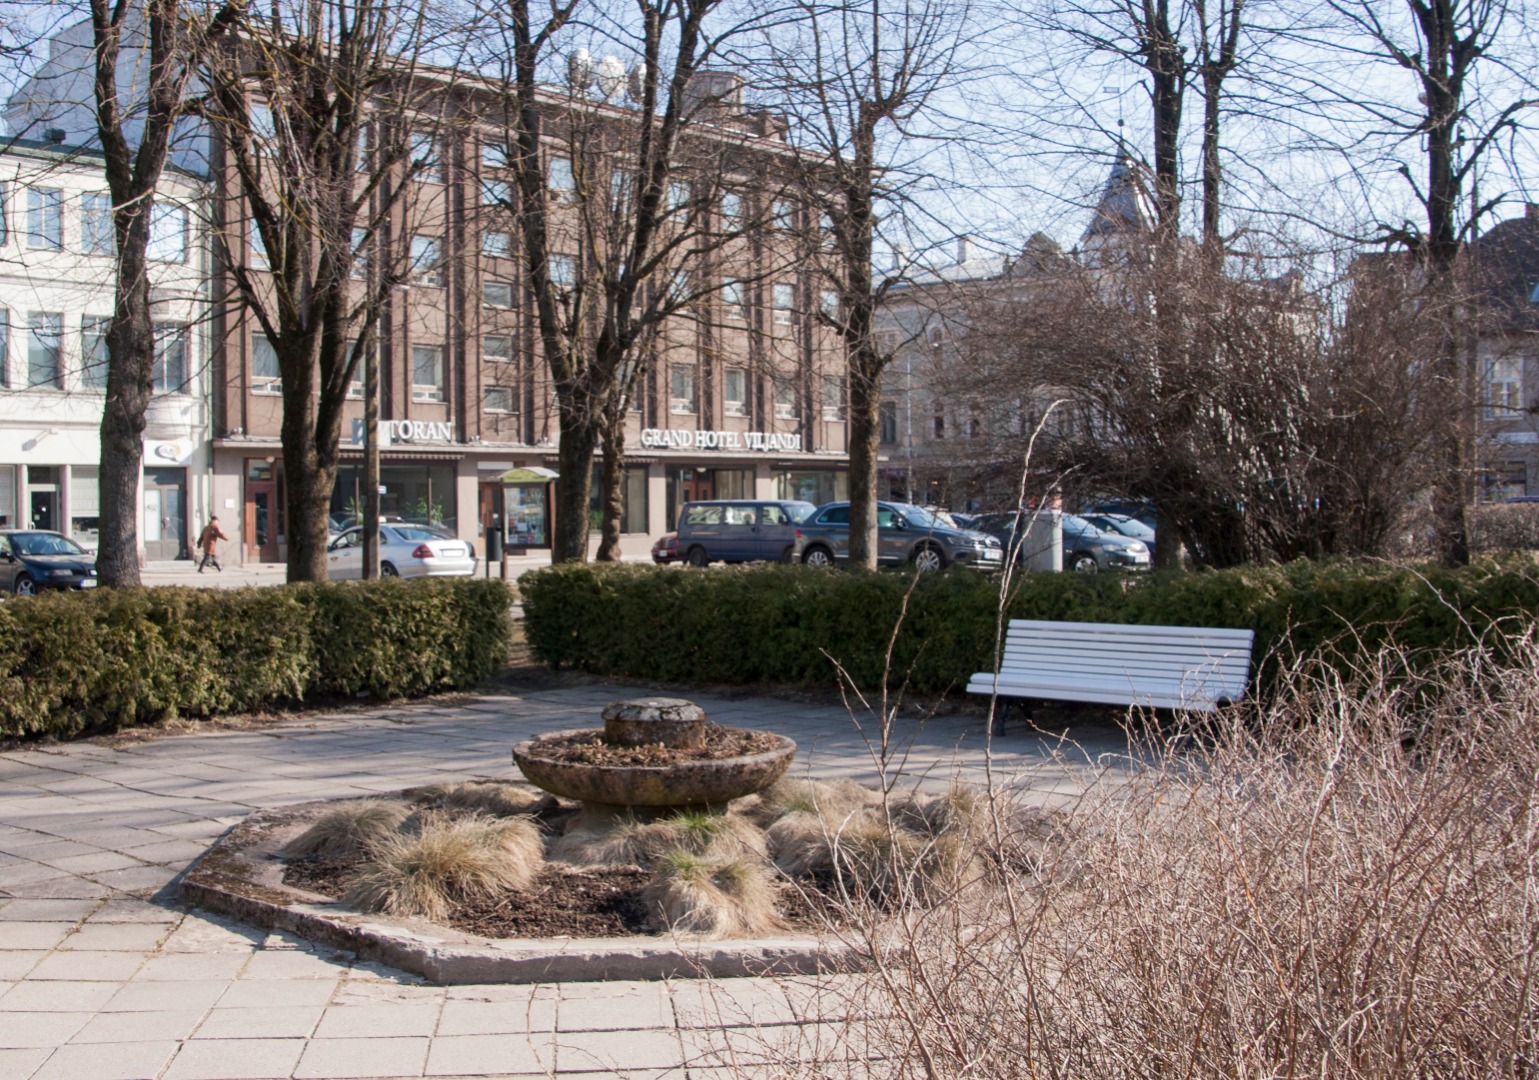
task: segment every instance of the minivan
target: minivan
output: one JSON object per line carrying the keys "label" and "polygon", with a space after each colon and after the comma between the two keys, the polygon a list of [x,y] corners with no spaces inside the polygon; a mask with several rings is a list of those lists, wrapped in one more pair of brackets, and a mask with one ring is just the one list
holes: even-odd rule
{"label": "minivan", "polygon": [[714,500],[687,503],[681,508],[677,531],[677,556],[692,566],[703,567],[711,562],[788,561],[797,526],[816,509],[812,503],[792,500]]}

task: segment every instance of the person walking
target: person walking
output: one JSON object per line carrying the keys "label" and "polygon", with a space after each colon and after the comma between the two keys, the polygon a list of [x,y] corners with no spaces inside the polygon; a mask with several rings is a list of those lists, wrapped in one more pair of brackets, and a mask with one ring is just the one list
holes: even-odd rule
{"label": "person walking", "polygon": [[216,548],[219,540],[229,540],[228,536],[223,533],[218,524],[219,519],[216,514],[210,518],[209,522],[202,531],[198,539],[198,546],[202,553],[197,572],[202,573],[207,566],[211,565],[218,571],[222,571],[222,567],[217,558]]}

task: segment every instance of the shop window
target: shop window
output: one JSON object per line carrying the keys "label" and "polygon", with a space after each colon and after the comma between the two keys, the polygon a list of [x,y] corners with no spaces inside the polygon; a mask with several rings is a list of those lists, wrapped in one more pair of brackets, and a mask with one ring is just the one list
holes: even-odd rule
{"label": "shop window", "polygon": [[1502,357],[1486,362],[1486,418],[1491,419],[1510,419],[1520,414],[1523,408],[1522,357]]}
{"label": "shop window", "polygon": [[793,320],[794,298],[794,287],[789,284],[782,284],[778,283],[773,285],[772,293],[773,309],[773,323],[780,325],[790,325]]}
{"label": "shop window", "polygon": [[488,307],[505,308],[511,307],[513,302],[513,288],[509,282],[488,280],[483,282],[483,304]]}
{"label": "shop window", "polygon": [[63,389],[61,363],[62,316],[58,314],[31,312],[28,316],[27,383],[28,388]]}
{"label": "shop window", "polygon": [[724,373],[724,415],[734,417],[748,416],[747,401],[748,378],[746,369],[739,367],[728,367]]}
{"label": "shop window", "polygon": [[836,375],[824,375],[822,379],[822,411],[824,420],[843,420],[845,409],[845,383],[843,377]]}
{"label": "shop window", "polygon": [[489,386],[484,389],[484,397],[483,406],[485,412],[499,414],[513,414],[517,413],[516,396],[514,389],[507,387]]}
{"label": "shop window", "polygon": [[[629,466],[625,468],[621,488],[622,496],[621,533],[645,534],[649,531],[647,470],[645,466]],[[595,531],[602,527],[603,485],[603,465],[596,462],[594,466],[590,494],[590,528]]]}
{"label": "shop window", "polygon": [[507,335],[485,335],[482,340],[482,354],[484,360],[499,363],[512,363],[514,359],[513,338]]}
{"label": "shop window", "polygon": [[808,470],[782,472],[775,475],[776,498],[786,500],[800,500],[818,505],[837,500],[847,499],[849,495],[848,472],[844,470]]}
{"label": "shop window", "polygon": [[774,384],[774,414],[777,419],[796,419],[799,415],[799,410],[795,386],[790,379],[775,379]]}
{"label": "shop window", "polygon": [[413,364],[413,379],[412,398],[418,402],[439,402],[444,400],[444,348],[439,345],[417,345],[412,348]]}
{"label": "shop window", "polygon": [[86,193],[82,195],[81,213],[82,251],[87,254],[111,256],[115,250],[115,237],[113,221],[111,196],[107,193]]}
{"label": "shop window", "polygon": [[28,189],[27,232],[27,243],[30,248],[42,250],[59,250],[62,246],[62,193],[60,189],[33,187]]}
{"label": "shop window", "polygon": [[98,547],[100,514],[99,507],[99,466],[76,466],[70,468],[69,499],[69,533],[75,541],[88,550],[94,550]]}
{"label": "shop window", "polygon": [[683,364],[673,364],[670,368],[670,412],[674,414],[691,414],[696,411],[695,372],[693,365]]}
{"label": "shop window", "polygon": [[281,394],[281,373],[277,351],[270,339],[265,334],[253,334],[251,356],[252,376],[251,387],[253,394]]}
{"label": "shop window", "polygon": [[150,224],[150,233],[146,255],[150,260],[168,263],[186,263],[188,244],[187,245],[188,216],[186,208],[175,204],[156,202],[152,208]]}
{"label": "shop window", "polygon": [[423,182],[439,183],[443,182],[443,172],[436,140],[432,135],[425,133],[414,133],[410,136],[409,161],[416,179]]}
{"label": "shop window", "polygon": [[897,402],[888,400],[880,402],[879,413],[879,442],[888,445],[896,444],[898,440],[898,427]]}
{"label": "shop window", "polygon": [[753,469],[718,469],[713,472],[716,499],[755,499],[755,474]]}
{"label": "shop window", "polygon": [[159,393],[187,393],[188,389],[187,343],[188,327],[180,323],[159,323],[154,326],[155,347],[154,368],[154,392]]}
{"label": "shop window", "polygon": [[[436,465],[383,464],[380,470],[380,510],[383,515],[417,523],[439,525],[451,531],[457,530],[457,510],[455,468],[452,464]],[[331,514],[361,518],[364,492],[362,465],[346,465],[338,468],[330,508]]]}
{"label": "shop window", "polygon": [[81,388],[87,390],[104,390],[107,384],[109,355],[107,344],[107,334],[110,320],[106,316],[83,316],[81,330]]}
{"label": "shop window", "polygon": [[437,287],[443,285],[442,268],[442,255],[439,240],[433,237],[418,235],[412,237],[411,246],[411,281],[415,284]]}

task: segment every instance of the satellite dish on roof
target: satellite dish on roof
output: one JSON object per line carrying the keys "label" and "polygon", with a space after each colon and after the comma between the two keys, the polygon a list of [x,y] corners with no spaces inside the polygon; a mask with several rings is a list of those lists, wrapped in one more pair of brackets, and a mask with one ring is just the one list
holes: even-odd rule
{"label": "satellite dish on roof", "polygon": [[594,79],[594,68],[591,55],[587,49],[580,48],[571,53],[568,59],[568,79],[571,86],[580,90],[586,90],[592,86]]}
{"label": "satellite dish on roof", "polygon": [[597,84],[599,92],[606,98],[612,97],[621,90],[625,83],[627,73],[621,60],[614,56],[605,56],[597,64]]}

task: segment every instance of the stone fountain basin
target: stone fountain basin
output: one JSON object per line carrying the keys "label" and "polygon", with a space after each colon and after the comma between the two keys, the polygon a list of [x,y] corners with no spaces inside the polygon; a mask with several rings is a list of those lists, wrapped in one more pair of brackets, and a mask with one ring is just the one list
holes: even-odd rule
{"label": "stone fountain basin", "polygon": [[598,729],[572,729],[550,733],[514,745],[511,756],[529,782],[551,793],[585,803],[622,807],[662,808],[723,807],[731,800],[762,790],[788,771],[797,746],[789,737],[775,735],[779,746],[759,753],[712,760],[685,760],[661,766],[609,765],[560,761],[541,755],[541,744],[578,735],[602,736]]}

